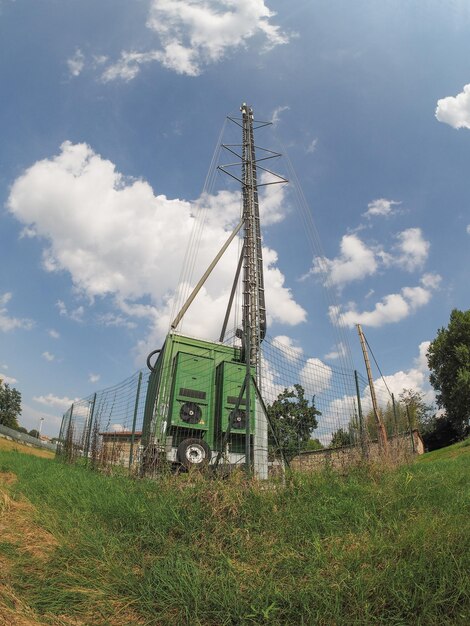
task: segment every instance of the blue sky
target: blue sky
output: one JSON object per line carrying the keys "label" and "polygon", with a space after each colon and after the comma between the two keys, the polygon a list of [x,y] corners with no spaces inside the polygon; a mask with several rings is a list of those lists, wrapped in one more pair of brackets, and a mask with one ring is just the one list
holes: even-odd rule
{"label": "blue sky", "polygon": [[[335,367],[339,341],[333,325],[334,311],[325,303],[323,282],[348,326],[355,365],[363,370],[353,324],[360,321],[393,391],[412,386],[429,394],[424,355],[427,344],[447,321],[452,308],[469,309],[470,223],[469,163],[470,159],[470,8],[466,0],[355,0],[298,0],[288,3],[277,0],[0,0],[0,206],[0,376],[23,392],[23,424],[31,429],[45,416],[44,432],[55,435],[68,402],[125,378],[143,364],[146,353],[160,345],[167,329],[195,212],[205,210],[208,215],[193,279],[219,248],[240,207],[234,188],[219,175],[210,195],[200,196],[225,115],[236,113],[242,101],[250,102],[259,118],[275,121],[272,129],[263,131],[258,144],[288,152],[320,236],[322,250],[305,237],[292,189],[273,187],[264,195],[264,237],[270,333]],[[182,328],[187,332],[216,337],[237,250],[229,253]],[[286,173],[286,160],[276,166]]]}

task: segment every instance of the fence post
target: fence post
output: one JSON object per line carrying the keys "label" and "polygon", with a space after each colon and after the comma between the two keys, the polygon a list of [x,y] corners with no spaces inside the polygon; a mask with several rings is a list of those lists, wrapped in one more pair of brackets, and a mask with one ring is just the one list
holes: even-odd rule
{"label": "fence post", "polygon": [[88,431],[86,435],[85,447],[84,452],[86,466],[88,466],[88,457],[89,451],[92,426],[93,423],[96,398],[97,395],[95,391],[91,405],[89,417],[88,422]]}
{"label": "fence post", "polygon": [[131,470],[133,462],[135,437],[136,422],[137,418],[139,402],[141,385],[142,377],[142,372],[139,372],[138,382],[136,396],[134,411],[132,429],[130,450],[129,459],[129,470]]}
{"label": "fence post", "polygon": [[355,383],[358,407],[359,427],[362,454],[364,458],[367,456],[366,442],[365,437],[365,432],[363,418],[362,407],[361,403],[359,383],[357,370],[354,370]]}
{"label": "fence post", "polygon": [[73,458],[73,426],[72,422],[74,407],[74,403],[72,403],[70,410],[68,423],[67,428],[65,435],[64,449],[65,451],[65,460],[70,463],[72,462]]}
{"label": "fence post", "polygon": [[406,405],[406,410],[407,414],[408,422],[409,427],[410,435],[412,446],[413,454],[416,450],[415,451],[415,446],[412,428],[411,419],[408,405]]}
{"label": "fence post", "polygon": [[62,438],[63,434],[64,424],[66,420],[66,414],[68,413],[64,413],[62,418],[61,425],[59,433],[57,446],[56,451],[56,457],[61,455],[63,450],[62,451],[63,445]]}
{"label": "fence post", "polygon": [[393,410],[395,426],[395,436],[398,436],[398,423],[397,412],[394,394],[393,393],[391,394]]}

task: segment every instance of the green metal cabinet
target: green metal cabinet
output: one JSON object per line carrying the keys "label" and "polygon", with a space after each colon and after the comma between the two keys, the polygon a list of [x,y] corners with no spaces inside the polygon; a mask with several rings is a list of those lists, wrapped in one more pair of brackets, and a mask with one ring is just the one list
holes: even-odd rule
{"label": "green metal cabinet", "polygon": [[[190,439],[203,439],[213,452],[218,451],[230,420],[232,420],[231,433],[228,443],[228,451],[239,454],[244,451],[246,431],[246,399],[242,399],[238,411],[235,411],[238,397],[246,374],[246,365],[241,360],[241,350],[237,347],[191,338],[175,333],[169,333],[150,376],[144,418],[144,436],[143,445],[154,444],[164,450],[168,460],[176,461],[176,450],[181,442]],[[251,386],[250,393],[251,416],[250,432],[254,434],[255,422],[255,392]]]}

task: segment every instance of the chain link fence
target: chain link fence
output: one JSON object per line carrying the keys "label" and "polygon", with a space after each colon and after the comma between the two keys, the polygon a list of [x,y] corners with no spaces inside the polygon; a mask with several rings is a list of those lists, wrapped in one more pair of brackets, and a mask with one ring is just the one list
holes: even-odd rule
{"label": "chain link fence", "polygon": [[[94,468],[148,475],[164,471],[184,471],[193,464],[207,467],[212,471],[249,466],[261,479],[283,471],[288,467],[308,471],[327,465],[341,467],[379,457],[385,451],[389,457],[400,460],[423,450],[419,435],[405,406],[397,401],[384,385],[377,385],[375,391],[377,403],[374,407],[368,381],[357,372],[331,366],[314,357],[306,357],[301,349],[279,339],[266,338],[263,343],[258,378],[250,376],[248,401],[246,395],[245,365],[242,358],[237,363],[236,354],[241,355],[241,348],[232,348],[235,360],[213,368],[214,343],[201,348],[196,355],[181,350],[173,354],[160,374],[160,391],[157,397],[149,370],[139,371],[121,383],[75,402],[63,416],[57,455],[68,462],[80,462]],[[381,423],[387,435],[387,442],[379,441]],[[151,419],[144,420],[146,410],[152,414]],[[166,418],[155,418],[155,414],[165,414]],[[247,424],[248,402],[250,420]]]}

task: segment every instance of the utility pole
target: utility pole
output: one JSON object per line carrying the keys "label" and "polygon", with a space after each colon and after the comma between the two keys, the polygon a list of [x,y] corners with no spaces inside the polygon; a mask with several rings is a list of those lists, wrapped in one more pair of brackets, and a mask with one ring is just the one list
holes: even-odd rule
{"label": "utility pole", "polygon": [[385,452],[388,453],[388,440],[385,428],[382,420],[380,416],[371,370],[369,358],[365,338],[360,324],[356,324],[361,344],[369,385],[373,409],[377,426],[380,445]]}

